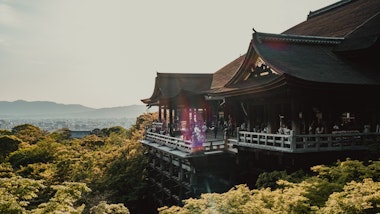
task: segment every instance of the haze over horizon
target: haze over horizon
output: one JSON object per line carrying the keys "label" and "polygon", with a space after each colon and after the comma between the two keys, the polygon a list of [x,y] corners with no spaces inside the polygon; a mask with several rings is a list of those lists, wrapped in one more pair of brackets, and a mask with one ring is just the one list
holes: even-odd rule
{"label": "haze over horizon", "polygon": [[140,99],[151,97],[157,72],[168,73],[213,73],[247,51],[253,28],[259,32],[280,33],[306,19],[309,11],[314,11],[338,1],[332,0],[307,1],[301,0],[278,1],[274,0],[261,1],[257,0],[245,0],[221,2],[216,0],[204,1],[178,1],[174,0],[156,1],[151,0],[133,1],[113,0],[109,1],[93,0],[76,1],[42,0],[27,1],[21,0],[0,0],[0,67],[1,71],[0,86],[0,101],[24,100],[29,101],[49,101],[64,104],[78,104],[93,108],[101,108],[134,105],[142,105]]}

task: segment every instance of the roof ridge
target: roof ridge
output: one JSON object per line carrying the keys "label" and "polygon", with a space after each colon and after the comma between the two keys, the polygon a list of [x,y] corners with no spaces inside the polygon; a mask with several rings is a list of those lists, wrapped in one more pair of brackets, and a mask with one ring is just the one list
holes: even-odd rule
{"label": "roof ridge", "polygon": [[160,72],[157,72],[157,76],[171,76],[169,77],[178,76],[202,76],[213,75],[213,73],[172,73],[168,72],[164,73]]}
{"label": "roof ridge", "polygon": [[345,5],[351,2],[355,1],[357,0],[342,0],[335,3],[324,7],[314,11],[310,11],[307,17],[307,21],[309,19],[317,16],[330,11],[337,8]]}
{"label": "roof ridge", "polygon": [[262,33],[253,33],[256,34],[260,40],[273,41],[285,41],[290,42],[307,43],[328,44],[338,44],[345,39],[342,37],[331,37],[313,36],[303,35],[283,34]]}

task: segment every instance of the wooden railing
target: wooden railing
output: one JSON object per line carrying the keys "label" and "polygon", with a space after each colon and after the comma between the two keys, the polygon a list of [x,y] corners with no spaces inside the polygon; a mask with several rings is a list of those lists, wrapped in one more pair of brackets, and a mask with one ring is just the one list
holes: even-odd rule
{"label": "wooden railing", "polygon": [[159,144],[163,146],[165,146],[182,151],[188,153],[192,153],[200,151],[219,151],[225,149],[225,146],[223,141],[217,140],[210,140],[206,141],[200,148],[199,146],[195,147],[193,143],[189,140],[185,140],[181,138],[173,137],[166,135],[161,134],[147,131],[145,135],[145,139]]}
{"label": "wooden railing", "polygon": [[259,149],[276,151],[296,153],[331,151],[352,150],[357,150],[366,149],[370,143],[379,142],[380,133],[344,133],[309,135],[296,135],[292,133],[288,135],[282,134],[273,134],[239,131],[236,139],[227,139],[232,144],[238,146],[255,148]]}
{"label": "wooden railing", "polygon": [[238,146],[249,147],[267,150],[282,151],[292,152],[292,140],[293,136],[291,135],[277,134],[259,133],[255,132],[239,131],[236,139],[229,139],[229,141],[233,144]]}
{"label": "wooden railing", "polygon": [[193,143],[189,140],[184,140],[181,138],[173,137],[153,132],[146,132],[145,139],[152,142],[188,153],[193,153],[201,151],[218,151],[231,149],[233,146],[254,148],[258,149],[294,153],[320,152],[327,151],[358,150],[367,149],[368,145],[375,142],[379,142],[380,137],[380,133],[340,133],[330,134],[296,135],[291,132],[290,134],[274,134],[240,131],[237,137],[233,138],[228,138],[225,143],[224,140],[208,140],[200,147],[195,147]]}

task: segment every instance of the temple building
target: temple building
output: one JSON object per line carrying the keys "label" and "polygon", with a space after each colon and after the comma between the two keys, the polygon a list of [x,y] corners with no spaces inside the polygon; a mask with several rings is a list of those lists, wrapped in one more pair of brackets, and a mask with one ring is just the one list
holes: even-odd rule
{"label": "temple building", "polygon": [[[342,0],[331,5],[309,13],[307,20],[279,34],[259,32],[254,30],[246,53],[214,73],[202,74],[183,74],[157,73],[156,82],[152,96],[141,101],[149,106],[158,106],[161,125],[167,128],[170,137],[163,138],[158,134],[148,134],[141,142],[155,152],[161,152],[159,146],[166,146],[182,152],[189,166],[189,172],[193,172],[192,164],[196,159],[195,153],[202,150],[204,155],[214,155],[217,150],[236,155],[241,168],[248,165],[241,162],[265,162],[275,156],[275,162],[284,167],[317,164],[323,159],[335,159],[360,154],[360,151],[367,151],[371,143],[379,142],[380,132],[380,61],[378,55],[380,51],[380,0]],[[218,127],[220,141],[209,142],[207,136],[201,144],[203,149],[193,149],[194,139],[186,133],[203,124],[212,127]]]}

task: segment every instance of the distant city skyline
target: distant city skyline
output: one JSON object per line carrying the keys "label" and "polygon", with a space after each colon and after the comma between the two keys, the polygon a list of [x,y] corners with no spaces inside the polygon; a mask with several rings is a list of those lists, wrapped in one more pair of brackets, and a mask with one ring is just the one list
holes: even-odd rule
{"label": "distant city skyline", "polygon": [[154,1],[150,0],[134,1],[112,0],[108,1],[96,0],[36,0],[32,1],[18,0],[0,0],[0,101],[24,100],[29,101],[49,101],[65,104],[77,104],[94,108],[125,106],[137,104],[141,105],[140,99],[151,97],[157,72],[168,73],[213,73],[246,52],[252,35],[252,28],[259,32],[280,33],[306,19],[309,12],[337,2],[337,0],[320,0],[316,1],[294,0],[285,1],[269,0],[265,1],[253,0],[224,1],[210,0],[179,1],[175,0]]}

